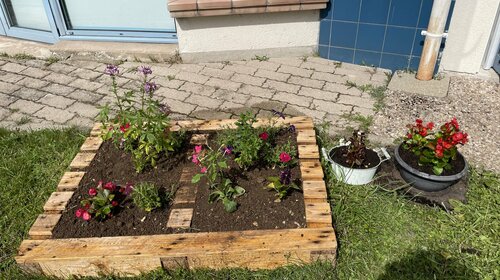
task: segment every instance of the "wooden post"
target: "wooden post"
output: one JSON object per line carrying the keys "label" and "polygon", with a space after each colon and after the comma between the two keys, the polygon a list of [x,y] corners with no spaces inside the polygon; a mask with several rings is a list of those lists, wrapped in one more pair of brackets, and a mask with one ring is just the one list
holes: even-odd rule
{"label": "wooden post", "polygon": [[433,79],[434,70],[443,36],[443,34],[448,16],[452,0],[434,0],[426,36],[417,74],[417,79],[426,81]]}

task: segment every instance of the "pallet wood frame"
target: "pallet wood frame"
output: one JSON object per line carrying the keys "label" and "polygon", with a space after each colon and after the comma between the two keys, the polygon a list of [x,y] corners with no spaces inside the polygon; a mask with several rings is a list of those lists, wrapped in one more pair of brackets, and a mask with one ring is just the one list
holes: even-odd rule
{"label": "pallet wood frame", "polygon": [[[99,137],[100,125],[96,124],[77,155],[70,165],[70,171],[64,174],[55,192],[50,197],[44,207],[44,213],[39,216],[29,231],[29,239],[22,242],[16,260],[19,266],[26,271],[59,277],[78,276],[96,276],[104,274],[113,274],[123,276],[131,276],[160,268],[169,269],[178,267],[189,268],[213,268],[242,267],[250,269],[270,269],[292,263],[309,263],[316,260],[325,260],[335,263],[337,243],[333,227],[330,206],[327,200],[327,191],[320,162],[313,121],[308,117],[294,117],[285,119],[258,119],[256,126],[271,124],[293,125],[296,127],[300,166],[302,176],[306,218],[306,228],[292,229],[235,231],[229,232],[188,233],[161,235],[58,239],[51,239],[52,231],[59,220],[61,214],[83,176],[85,168],[90,164],[102,142]],[[234,127],[235,120],[225,120],[195,121],[172,121],[172,131],[184,130],[207,132]],[[192,209],[179,209],[175,210],[170,222],[181,228],[186,226],[192,215]],[[199,134],[191,141],[203,141],[203,134]],[[187,189],[185,193],[193,196],[193,190]]]}

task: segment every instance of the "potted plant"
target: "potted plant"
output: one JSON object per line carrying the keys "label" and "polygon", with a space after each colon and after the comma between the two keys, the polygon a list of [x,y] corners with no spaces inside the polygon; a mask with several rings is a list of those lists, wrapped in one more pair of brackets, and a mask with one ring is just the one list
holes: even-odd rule
{"label": "potted plant", "polygon": [[371,149],[366,148],[365,141],[366,136],[365,133],[355,130],[347,143],[342,143],[338,146],[334,147],[328,152],[322,147],[323,156],[331,163],[334,174],[338,180],[351,185],[361,185],[370,183],[373,179],[379,165],[384,161],[391,159],[385,148],[381,148],[376,151]]}
{"label": "potted plant", "polygon": [[395,157],[402,178],[416,188],[425,191],[437,191],[442,190],[452,185],[457,182],[467,174],[468,170],[468,165],[463,155],[458,152],[457,146],[466,144],[468,141],[468,135],[462,131],[456,118],[444,124],[436,132],[434,129],[434,123],[430,122],[425,125],[421,119],[417,119],[414,125],[411,124],[407,125],[408,131],[407,135],[403,138],[403,142],[395,149]]}

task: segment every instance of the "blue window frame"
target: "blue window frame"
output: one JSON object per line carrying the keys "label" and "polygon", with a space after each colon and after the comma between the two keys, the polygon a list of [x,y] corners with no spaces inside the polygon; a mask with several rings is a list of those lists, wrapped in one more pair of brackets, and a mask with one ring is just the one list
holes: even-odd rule
{"label": "blue window frame", "polygon": [[43,7],[45,11],[45,15],[47,18],[50,30],[41,30],[19,26],[15,26],[17,25],[12,19],[14,15],[9,14],[9,10],[6,4],[6,0],[0,0],[0,33],[5,35],[24,39],[37,41],[49,43],[54,43],[58,41],[58,35],[56,26],[53,18],[49,12],[50,10],[49,4],[48,0],[43,0]]}
{"label": "blue window frame", "polygon": [[177,37],[175,27],[175,23],[172,29],[154,30],[144,30],[141,28],[122,28],[120,31],[120,28],[103,26],[79,27],[73,27],[71,21],[71,16],[66,5],[64,0],[49,0],[57,27],[59,29],[60,39],[63,40],[87,40],[110,41],[142,42],[165,43],[173,43],[177,42]]}
{"label": "blue window frame", "polygon": [[[131,21],[130,24],[136,26],[122,28],[109,26],[97,26],[90,24],[90,27],[80,26],[72,27],[71,16],[65,6],[65,1],[78,4],[87,3],[92,1],[81,2],[73,0],[36,0],[43,2],[43,8],[48,20],[50,28],[46,27],[37,29],[27,27],[21,24],[16,24],[16,19],[9,13],[9,9],[12,10],[12,4],[19,5],[15,0],[0,0],[0,35],[4,35],[18,38],[49,43],[54,43],[60,40],[83,40],[106,41],[138,42],[159,43],[177,43],[177,38],[174,19],[172,19],[163,27],[163,19],[157,21],[158,28],[147,27],[142,28],[140,21]],[[164,11],[168,13],[166,6],[167,5],[163,5]],[[140,1],[130,0],[134,4]],[[101,6],[95,6],[96,12]],[[37,12],[37,16],[41,13],[39,8]],[[143,20],[150,17],[143,16]],[[170,20],[168,14],[165,17]],[[39,2],[35,4],[40,7]],[[27,3],[33,3],[28,0]],[[92,22],[91,18],[88,22]]]}

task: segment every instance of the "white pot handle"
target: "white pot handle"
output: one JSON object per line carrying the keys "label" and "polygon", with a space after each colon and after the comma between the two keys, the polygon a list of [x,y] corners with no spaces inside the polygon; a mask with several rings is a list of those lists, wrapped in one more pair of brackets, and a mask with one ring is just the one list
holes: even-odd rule
{"label": "white pot handle", "polygon": [[325,159],[329,162],[333,164],[333,161],[329,156],[325,148],[321,148],[322,154],[324,158]]}
{"label": "white pot handle", "polygon": [[380,148],[374,149],[377,153],[379,156],[381,160],[380,164],[381,163],[390,159],[391,157],[385,148],[381,147],[383,148]]}

